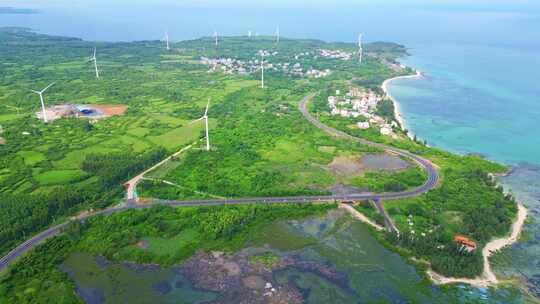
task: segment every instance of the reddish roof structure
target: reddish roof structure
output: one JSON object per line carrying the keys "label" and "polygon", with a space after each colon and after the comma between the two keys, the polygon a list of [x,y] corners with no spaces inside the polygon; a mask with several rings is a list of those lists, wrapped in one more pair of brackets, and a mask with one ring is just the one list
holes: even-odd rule
{"label": "reddish roof structure", "polygon": [[459,244],[466,246],[472,249],[476,249],[476,243],[468,238],[462,235],[456,235],[453,240]]}

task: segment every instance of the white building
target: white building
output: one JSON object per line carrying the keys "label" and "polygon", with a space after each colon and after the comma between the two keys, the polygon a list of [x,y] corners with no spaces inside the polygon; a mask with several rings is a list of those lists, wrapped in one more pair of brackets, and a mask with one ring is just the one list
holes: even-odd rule
{"label": "white building", "polygon": [[381,135],[386,135],[384,136],[392,134],[392,129],[390,127],[385,125],[381,127],[380,132]]}
{"label": "white building", "polygon": [[369,122],[358,122],[357,124],[358,128],[364,130],[369,128],[370,127]]}
{"label": "white building", "polygon": [[340,115],[343,117],[349,117],[350,115],[349,116],[349,111],[346,109],[341,109],[340,111]]}

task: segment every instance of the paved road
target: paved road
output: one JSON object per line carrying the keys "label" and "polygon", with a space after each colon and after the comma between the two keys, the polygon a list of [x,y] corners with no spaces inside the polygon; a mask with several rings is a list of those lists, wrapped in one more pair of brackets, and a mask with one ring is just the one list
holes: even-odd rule
{"label": "paved road", "polygon": [[[352,136],[323,124],[316,120],[307,110],[307,104],[315,95],[315,93],[304,98],[299,104],[299,108],[303,115],[314,125],[318,128],[334,136],[351,140],[370,146],[380,148],[385,150],[408,158],[419,164],[428,174],[428,178],[425,184],[413,190],[395,193],[384,193],[380,194],[366,193],[343,195],[315,196],[277,197],[267,197],[232,199],[196,200],[180,201],[172,201],[160,200],[152,204],[144,205],[134,205],[132,200],[127,200],[126,203],[119,207],[114,207],[82,216],[72,221],[83,221],[91,217],[110,214],[132,209],[143,209],[152,207],[158,205],[163,205],[180,207],[183,206],[203,206],[226,205],[251,204],[296,203],[327,202],[365,200],[391,200],[417,196],[434,188],[438,182],[438,174],[436,169],[431,162],[421,157],[407,151],[377,143],[372,142]],[[71,221],[49,228],[20,245],[1,259],[0,260],[0,272],[4,270],[8,265],[24,253],[30,250],[45,240],[60,233]]]}

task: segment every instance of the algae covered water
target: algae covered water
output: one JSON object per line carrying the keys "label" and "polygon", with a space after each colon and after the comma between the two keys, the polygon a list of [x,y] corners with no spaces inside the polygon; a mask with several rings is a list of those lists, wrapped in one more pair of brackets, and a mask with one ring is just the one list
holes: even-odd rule
{"label": "algae covered water", "polygon": [[[397,254],[388,250],[373,238],[368,228],[341,210],[334,210],[325,215],[298,220],[275,222],[253,237],[245,249],[222,262],[229,271],[228,276],[217,279],[223,272],[198,266],[210,260],[210,266],[219,263],[219,259],[212,259],[212,254],[195,256],[182,265],[171,267],[147,266],[124,263],[112,263],[101,258],[81,253],[72,254],[61,266],[76,283],[78,294],[88,303],[128,303],[141,302],[164,303],[204,303],[209,301],[259,303],[265,296],[283,300],[285,290],[289,297],[285,303],[385,303],[444,303],[461,302],[518,303],[523,302],[520,293],[516,289],[480,290],[461,285],[450,287],[434,287],[412,266],[408,264]],[[262,252],[270,252],[284,262],[270,271],[257,272],[252,268],[246,267],[253,256]],[[190,265],[197,265],[196,269],[191,269]],[[272,295],[271,288],[275,289]]]}

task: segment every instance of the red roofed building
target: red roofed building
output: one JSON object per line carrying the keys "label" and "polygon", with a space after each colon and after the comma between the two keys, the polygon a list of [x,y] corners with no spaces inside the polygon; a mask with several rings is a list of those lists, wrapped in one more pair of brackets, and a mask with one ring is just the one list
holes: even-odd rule
{"label": "red roofed building", "polygon": [[475,251],[477,247],[475,242],[466,237],[462,235],[457,235],[454,237],[454,241],[461,246],[460,249],[465,251],[469,253]]}

